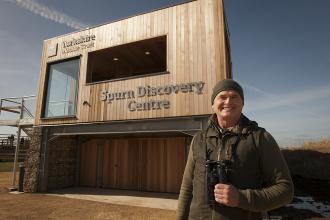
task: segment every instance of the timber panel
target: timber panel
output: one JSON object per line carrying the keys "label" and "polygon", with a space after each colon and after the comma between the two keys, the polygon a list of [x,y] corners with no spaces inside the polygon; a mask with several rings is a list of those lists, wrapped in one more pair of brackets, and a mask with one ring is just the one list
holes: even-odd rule
{"label": "timber panel", "polygon": [[141,145],[142,143],[142,152],[141,159],[142,159],[141,163],[142,167],[141,177],[141,190],[146,191],[151,191],[166,192],[166,166],[167,162],[166,153],[166,147],[164,143],[163,139],[152,139],[148,140],[142,140]]}
{"label": "timber panel", "polygon": [[81,145],[80,148],[80,184],[81,186],[85,186],[96,187],[97,182],[97,178],[98,166],[97,167],[98,151],[97,140],[93,140],[88,142]]}
{"label": "timber panel", "polygon": [[179,192],[181,186],[182,178],[184,171],[186,163],[187,148],[181,146],[186,146],[188,140],[183,138],[177,138],[173,139],[167,139],[165,140],[166,150],[166,156],[167,160],[166,167],[166,192]]}
{"label": "timber panel", "polygon": [[116,140],[106,140],[105,143],[103,169],[103,187],[108,188],[127,189],[132,190],[137,189],[138,177],[139,172],[138,171],[138,151],[139,149],[136,145],[137,142],[133,140],[118,139]]}
{"label": "timber panel", "polygon": [[[179,192],[186,161],[186,147],[188,139],[184,137],[174,137],[172,138],[137,138],[115,139],[94,139],[87,142],[81,146],[81,156],[80,185],[85,186],[109,188],[134,190],[160,192],[166,192],[177,193]],[[98,166],[98,161],[102,161],[102,165]],[[103,151],[98,151],[98,149],[103,149]]]}

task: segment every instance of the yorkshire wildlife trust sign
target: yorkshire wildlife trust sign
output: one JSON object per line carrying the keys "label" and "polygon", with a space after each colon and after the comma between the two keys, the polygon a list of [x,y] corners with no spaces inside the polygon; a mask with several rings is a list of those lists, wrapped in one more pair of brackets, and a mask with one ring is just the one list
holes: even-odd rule
{"label": "yorkshire wildlife trust sign", "polygon": [[62,51],[64,54],[78,51],[83,49],[90,48],[94,47],[95,45],[96,36],[92,34],[93,35],[89,35],[81,36],[78,38],[73,38],[67,41],[63,41],[62,46],[63,50]]}
{"label": "yorkshire wildlife trust sign", "polygon": [[[199,95],[202,94],[203,89],[205,83],[201,81],[197,82],[185,83],[174,85],[169,85],[156,87],[146,86],[137,86],[136,91],[132,90],[125,91],[115,92],[104,90],[101,91],[100,96],[101,101],[104,101],[110,103],[117,100],[132,99],[144,97],[154,97],[166,95],[171,95],[171,94],[175,95],[179,93],[195,93]],[[143,102],[139,102],[135,100],[130,100],[127,106],[130,111],[142,111],[151,110],[170,109],[170,101],[165,99],[161,100],[150,100]]]}

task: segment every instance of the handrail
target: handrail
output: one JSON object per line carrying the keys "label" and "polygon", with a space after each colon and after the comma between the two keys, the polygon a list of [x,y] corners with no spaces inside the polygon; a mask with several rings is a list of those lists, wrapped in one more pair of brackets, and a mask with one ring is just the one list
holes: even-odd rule
{"label": "handrail", "polygon": [[[28,96],[17,97],[1,98],[0,101],[0,115],[2,111],[6,111],[14,113],[19,113],[19,115],[22,111],[25,115],[25,112],[28,116],[29,117],[35,117],[24,103],[27,103],[33,100],[34,99],[35,101],[36,96],[34,95],[30,95]],[[11,108],[16,108],[21,110],[11,110]]]}
{"label": "handrail", "polygon": [[27,96],[15,97],[14,97],[0,98],[3,99],[15,99],[28,98],[36,97],[36,95],[31,95]]}
{"label": "handrail", "polygon": [[1,99],[3,101],[12,102],[10,103],[20,104],[20,102],[18,102],[5,98]]}

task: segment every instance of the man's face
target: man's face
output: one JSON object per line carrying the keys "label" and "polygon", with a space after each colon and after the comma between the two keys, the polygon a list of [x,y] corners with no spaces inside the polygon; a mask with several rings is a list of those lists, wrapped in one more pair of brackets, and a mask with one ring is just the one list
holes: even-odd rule
{"label": "man's face", "polygon": [[223,120],[229,120],[238,118],[241,114],[243,106],[243,101],[239,94],[236,91],[232,90],[229,90],[225,91],[221,91],[215,98],[212,106],[212,110],[216,113],[217,117]]}

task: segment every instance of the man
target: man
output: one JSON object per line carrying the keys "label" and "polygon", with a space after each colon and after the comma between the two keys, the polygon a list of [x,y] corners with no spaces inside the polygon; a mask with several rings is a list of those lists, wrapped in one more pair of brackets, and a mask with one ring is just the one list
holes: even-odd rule
{"label": "man", "polygon": [[[235,80],[227,79],[219,82],[215,85],[211,99],[213,114],[210,118],[208,127],[194,136],[191,144],[180,192],[177,214],[177,219],[229,219],[238,220],[261,219],[261,213],[285,205],[293,199],[293,185],[288,168],[275,140],[265,129],[258,127],[257,123],[250,120],[241,113],[244,103],[244,95],[242,87]],[[213,177],[209,172],[211,164],[221,164],[220,168],[224,178],[217,177],[217,184],[212,184]]]}

